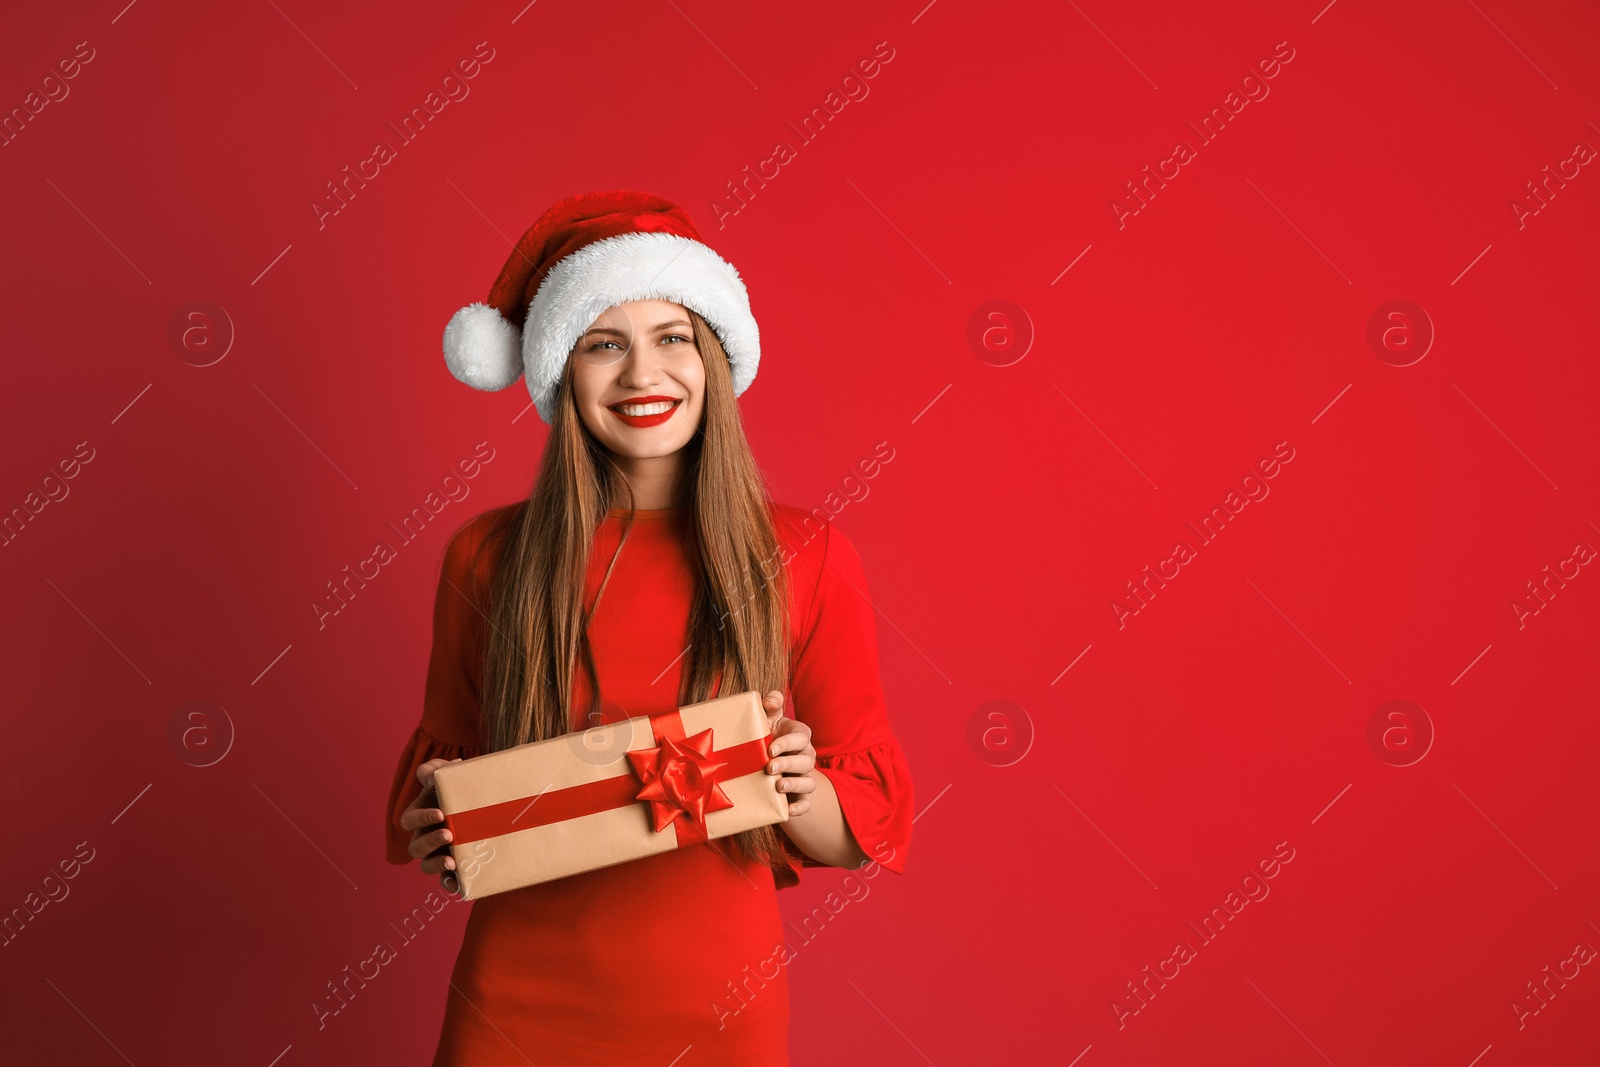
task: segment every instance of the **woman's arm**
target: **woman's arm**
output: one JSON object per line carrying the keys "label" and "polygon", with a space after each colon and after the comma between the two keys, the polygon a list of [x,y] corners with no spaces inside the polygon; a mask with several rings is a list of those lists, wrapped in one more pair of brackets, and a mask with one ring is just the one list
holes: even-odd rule
{"label": "woman's arm", "polygon": [[421,799],[428,778],[420,773],[428,765],[480,755],[478,739],[481,712],[478,691],[478,666],[488,581],[483,566],[475,573],[470,569],[478,545],[497,512],[490,511],[474,518],[453,533],[443,553],[434,602],[432,640],[420,720],[400,754],[387,801],[386,849],[388,862],[402,864],[419,858],[410,850],[417,827],[405,824],[406,814],[431,801]]}
{"label": "woman's arm", "polygon": [[785,790],[809,798],[808,807],[791,806],[791,818],[783,824],[793,874],[779,878],[779,888],[794,884],[803,865],[858,866],[868,860],[903,874],[911,834],[914,799],[910,772],[891,726],[879,668],[876,614],[860,557],[847,537],[829,521],[823,534],[800,545],[790,567],[804,589],[806,576],[814,576],[814,589],[804,623],[797,626],[786,702],[763,701],[768,712],[788,713],[773,723],[773,743],[784,747],[777,759],[795,759],[793,783]]}
{"label": "woman's arm", "polygon": [[868,857],[855,838],[845,819],[834,787],[827,774],[815,774],[816,754],[807,724],[783,716],[784,696],[774,689],[762,701],[773,727],[773,740],[768,751],[775,757],[768,764],[769,771],[784,775],[777,787],[790,797],[790,818],[779,825],[794,844],[810,857],[830,866],[857,868],[868,862]]}

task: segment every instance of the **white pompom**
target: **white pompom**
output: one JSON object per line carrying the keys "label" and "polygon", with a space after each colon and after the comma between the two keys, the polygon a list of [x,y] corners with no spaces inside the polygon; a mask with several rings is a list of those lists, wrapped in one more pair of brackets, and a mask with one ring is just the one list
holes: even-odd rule
{"label": "white pompom", "polygon": [[487,391],[503,390],[516,382],[523,372],[520,330],[505,319],[498,310],[484,303],[473,303],[455,313],[444,331],[443,350],[448,367],[456,379],[476,389]]}

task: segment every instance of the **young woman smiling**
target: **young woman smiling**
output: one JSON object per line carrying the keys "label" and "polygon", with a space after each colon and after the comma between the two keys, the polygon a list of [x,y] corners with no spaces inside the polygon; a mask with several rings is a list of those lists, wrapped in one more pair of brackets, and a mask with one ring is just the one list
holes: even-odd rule
{"label": "young woman smiling", "polygon": [[880,866],[903,874],[913,812],[912,780],[889,721],[879,673],[875,620],[859,555],[843,532],[801,510],[770,501],[743,431],[736,399],[755,377],[760,339],[739,274],[703,243],[683,209],[652,194],[618,191],[573,197],[554,206],[521,238],[484,303],[458,311],[445,333],[445,356],[455,376],[479,389],[504,389],[523,376],[549,432],[531,496],[473,518],[445,547],[421,720],[402,751],[389,797],[387,856],[453,886],[450,838],[431,788],[432,772],[449,761],[742,691],[762,691],[772,724],[768,770],[790,802],[787,822],[474,901],[451,981],[434,1064],[788,1064],[787,969],[753,978],[749,969],[781,952],[785,936],[776,896],[808,866]]}

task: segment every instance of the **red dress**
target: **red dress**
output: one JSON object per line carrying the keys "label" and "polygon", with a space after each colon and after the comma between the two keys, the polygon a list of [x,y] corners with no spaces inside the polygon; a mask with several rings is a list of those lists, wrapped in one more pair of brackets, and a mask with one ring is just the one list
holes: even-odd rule
{"label": "red dress", "polygon": [[[784,935],[775,890],[796,884],[803,866],[820,866],[793,846],[779,828],[791,865],[775,878],[766,866],[741,859],[723,842],[707,843],[475,900],[450,985],[434,1067],[546,1064],[787,1065],[789,1009]],[[859,556],[843,532],[799,509],[776,505],[779,536],[790,549],[792,641],[786,712],[810,725],[819,769],[832,782],[849,827],[868,857],[902,874],[911,832],[914,793],[904,755],[890,728],[880,680],[875,616]],[[603,723],[675,708],[693,586],[691,512],[681,508],[638,511],[589,629],[602,696]],[[399,817],[420,792],[415,769],[430,758],[466,758],[480,753],[478,660],[495,548],[487,551],[476,575],[468,574],[471,555],[502,508],[470,520],[447,545],[434,611],[434,632],[422,717],[400,757],[388,800],[387,859],[397,864],[411,861]],[[588,571],[588,604],[619,541],[623,511],[612,510],[597,533]],[[588,706],[581,669],[577,707]]]}

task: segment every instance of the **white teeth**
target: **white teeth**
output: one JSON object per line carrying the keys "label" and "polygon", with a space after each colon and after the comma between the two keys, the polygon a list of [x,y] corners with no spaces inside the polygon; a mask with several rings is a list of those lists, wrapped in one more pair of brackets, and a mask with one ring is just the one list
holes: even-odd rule
{"label": "white teeth", "polygon": [[614,409],[623,414],[631,416],[642,416],[663,413],[670,410],[675,406],[675,402],[667,401],[662,401],[644,404],[629,404],[619,405]]}

